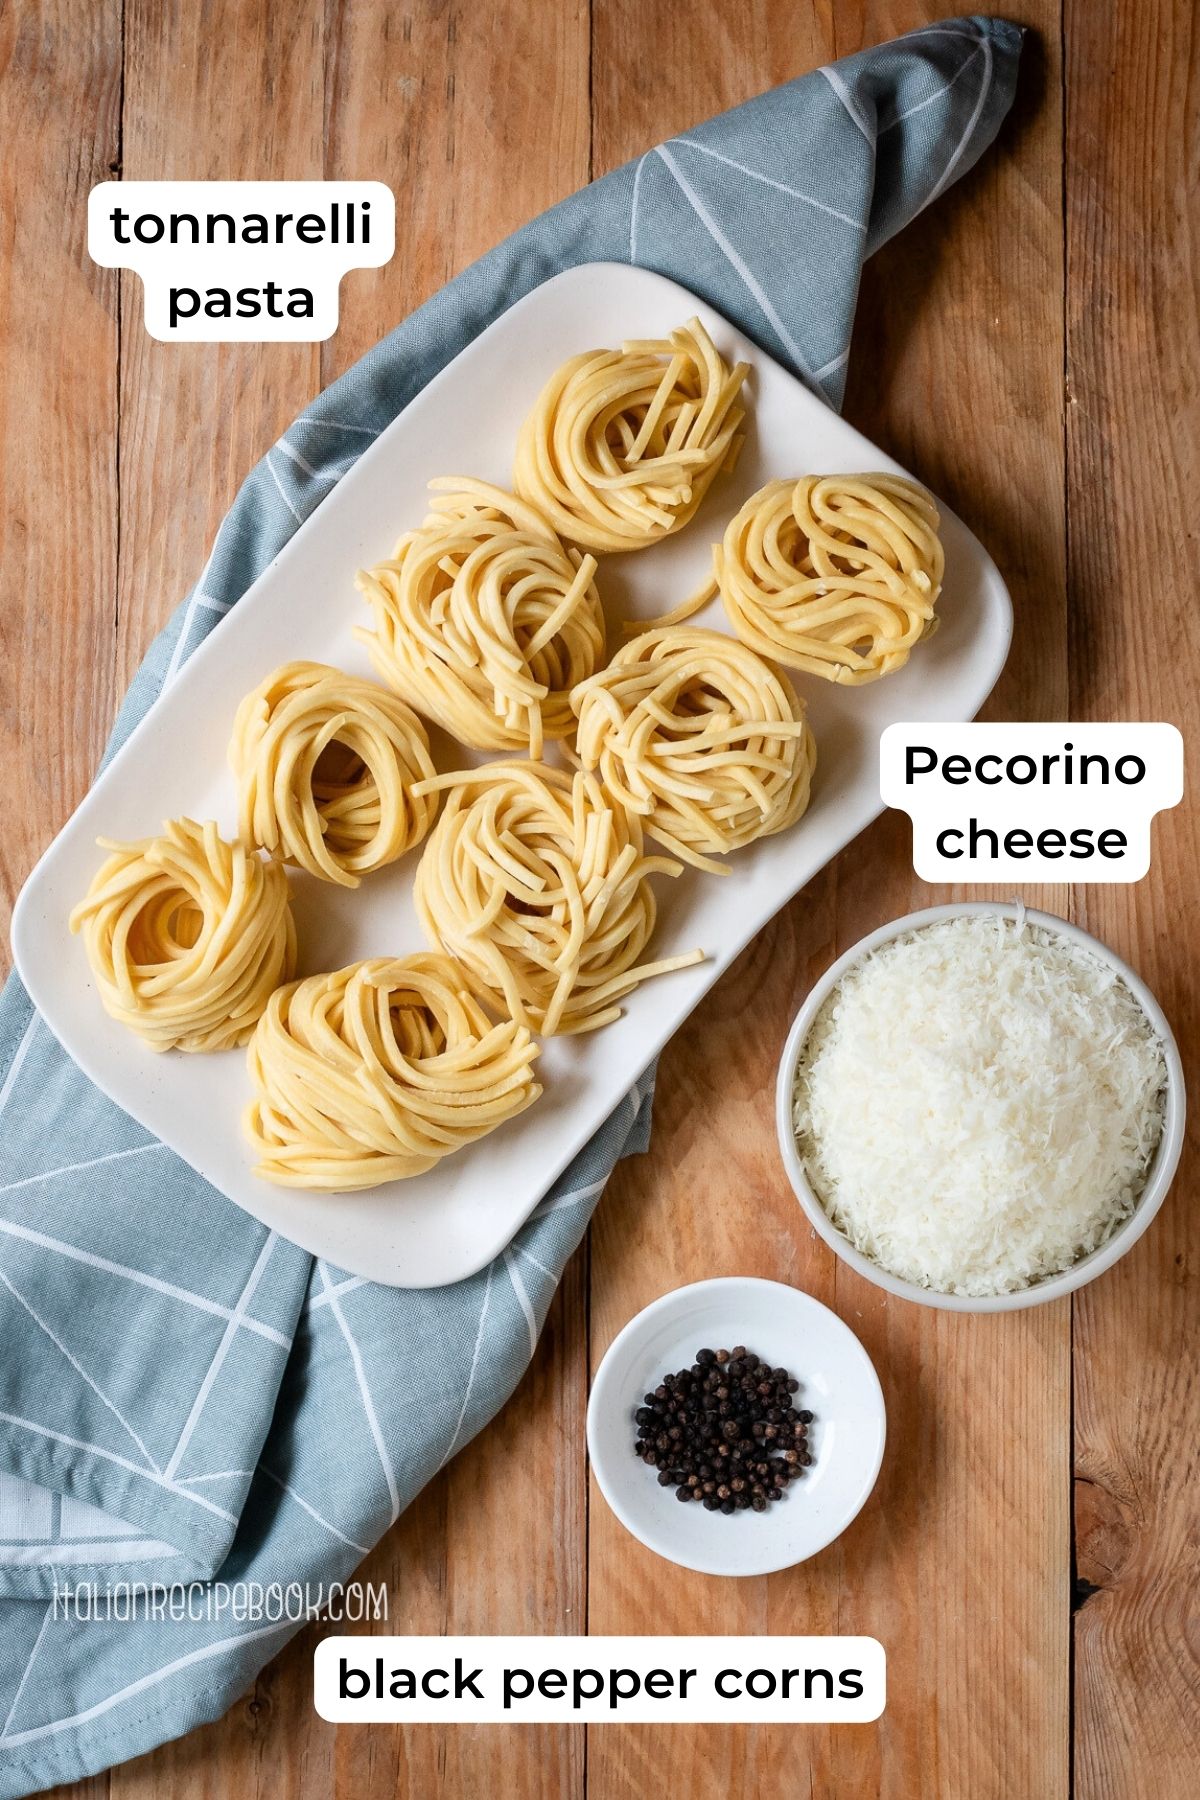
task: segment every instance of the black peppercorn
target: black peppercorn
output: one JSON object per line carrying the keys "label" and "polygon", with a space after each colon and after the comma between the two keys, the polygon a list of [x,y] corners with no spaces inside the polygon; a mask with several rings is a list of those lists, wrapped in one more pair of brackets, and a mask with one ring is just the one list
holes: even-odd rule
{"label": "black peppercorn", "polygon": [[732,1349],[700,1348],[692,1367],[667,1374],[632,1412],[637,1432],[633,1452],[654,1470],[659,1486],[673,1489],[679,1502],[699,1501],[708,1512],[765,1511],[814,1461],[807,1447],[807,1427],[814,1415],[794,1408],[791,1396],[799,1391],[799,1382],[782,1367],[773,1367],[740,1344]]}

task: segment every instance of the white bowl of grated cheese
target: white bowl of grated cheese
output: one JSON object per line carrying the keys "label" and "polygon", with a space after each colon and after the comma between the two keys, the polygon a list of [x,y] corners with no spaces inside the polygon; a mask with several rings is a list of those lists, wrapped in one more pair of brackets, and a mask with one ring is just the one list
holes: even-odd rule
{"label": "white bowl of grated cheese", "polygon": [[933,907],[886,924],[857,943],[814,986],[793,1024],[781,1060],[775,1102],[783,1165],[817,1234],[860,1274],[896,1296],[958,1312],[998,1312],[1047,1302],[1079,1288],[1113,1265],[1146,1230],[1170,1186],[1184,1141],[1185,1089],[1178,1049],[1162,1009],[1140,978],[1097,939],[1064,920],[1013,904],[979,902]]}

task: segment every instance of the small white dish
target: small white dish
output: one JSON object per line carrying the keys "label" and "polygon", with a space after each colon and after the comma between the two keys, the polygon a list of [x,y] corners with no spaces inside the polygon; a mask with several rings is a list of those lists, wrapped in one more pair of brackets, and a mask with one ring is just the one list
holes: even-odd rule
{"label": "small white dish", "polygon": [[[1145,1232],[1166,1196],[1180,1159],[1184,1136],[1186,1092],[1180,1055],[1172,1030],[1155,997],[1138,975],[1098,939],[1060,917],[1010,904],[983,901],[937,906],[896,919],[869,933],[839,958],[813,987],[791,1027],[780,1061],[776,1092],[776,1122],[781,1154],[788,1177],[804,1212],[820,1237],[856,1272],[893,1295],[931,1307],[960,1312],[991,1313],[1017,1310],[1055,1300],[1084,1286],[1115,1264]],[[849,968],[888,941],[943,920],[970,915],[991,915],[1014,920],[1021,912],[1029,923],[1053,932],[1104,959],[1129,988],[1162,1040],[1167,1069],[1167,1085],[1162,1135],[1144,1188],[1131,1215],[1104,1245],[1059,1274],[1012,1293],[978,1297],[936,1291],[895,1276],[858,1250],[831,1220],[809,1182],[795,1138],[792,1121],[794,1077],[802,1047],[823,1004]]]}
{"label": "small white dish", "polygon": [[[722,1277],[672,1290],[638,1313],[615,1338],[601,1362],[592,1387],[587,1416],[588,1451],[597,1483],[617,1518],[644,1545],[670,1561],[702,1573],[726,1576],[761,1576],[802,1562],[832,1543],[856,1517],[875,1486],[885,1447],[885,1403],[875,1368],[855,1335],[832,1311],[806,1293],[784,1284],[751,1277]],[[664,1374],[692,1366],[699,1348],[730,1348],[741,1344],[773,1366],[785,1366],[801,1384],[794,1403],[813,1412],[808,1441],[813,1463],[764,1514],[745,1511],[729,1515],[678,1502],[673,1487],[659,1487],[655,1471],[634,1455],[635,1411]]]}

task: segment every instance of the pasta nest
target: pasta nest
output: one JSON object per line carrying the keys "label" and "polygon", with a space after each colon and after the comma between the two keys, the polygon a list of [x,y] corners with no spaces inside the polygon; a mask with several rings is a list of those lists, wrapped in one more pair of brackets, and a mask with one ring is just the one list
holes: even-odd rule
{"label": "pasta nest", "polygon": [[515,491],[539,508],[563,537],[593,552],[619,552],[647,546],[680,529],[692,517],[719,471],[732,467],[740,447],[744,411],[737,398],[750,365],[727,366],[697,318],[662,340],[627,341],[620,350],[587,351],[563,364],[550,379],[520,431],[514,469]]}
{"label": "pasta nest", "polygon": [[933,631],[944,566],[937,508],[922,487],[900,476],[880,474],[775,480],[753,495],[731,522],[714,554],[714,575],[731,623],[745,644],[787,665],[844,685],[864,684],[903,667],[913,647]]}
{"label": "pasta nest", "polygon": [[722,633],[702,629],[670,627],[646,631],[622,649],[607,668],[580,685],[571,696],[579,721],[577,751],[585,768],[596,770],[608,792],[629,812],[641,818],[648,833],[682,860],[711,872],[728,874],[728,866],[713,859],[792,825],[808,807],[817,752],[803,705],[787,680],[750,649]]}
{"label": "pasta nest", "polygon": [[529,1107],[543,1091],[531,1072],[540,1050],[525,1029],[508,1020],[494,1025],[468,991],[460,968],[445,956],[423,953],[400,959],[373,959],[296,982],[274,992],[250,1043],[248,1065],[256,1096],[245,1114],[246,1132],[259,1157],[256,1173],[278,1185],[334,1191],[359,1189],[420,1174]]}
{"label": "pasta nest", "polygon": [[395,861],[426,835],[436,813],[436,800],[412,794],[413,784],[434,775],[426,730],[400,697],[372,683],[319,663],[292,662],[277,669],[240,703],[228,756],[238,784],[241,838],[321,879],[354,889],[363,875]]}
{"label": "pasta nest", "polygon": [[69,921],[72,932],[80,932],[103,1005],[113,1018],[134,1031],[154,1050],[213,1051],[246,1043],[275,988],[295,972],[296,941],[285,869],[219,837],[216,824],[182,819],[165,823],[162,836],[129,843],[100,839],[100,847],[110,852]]}
{"label": "pasta nest", "polygon": [[375,614],[375,632],[357,631],[384,681],[463,743],[479,748],[526,750],[537,758],[545,740],[561,739],[574,729],[568,690],[602,661],[605,647],[604,615],[594,581],[596,560],[564,545],[537,510],[494,486],[462,477],[431,482],[431,511],[421,527],[400,538],[393,560],[358,574],[358,584]]}
{"label": "pasta nest", "polygon": [[646,964],[638,962],[655,926],[656,902],[646,876],[654,872],[678,875],[682,865],[666,857],[644,856],[640,824],[611,802],[593,775],[512,760],[437,779],[448,792],[441,817],[422,853],[413,893],[419,920],[431,942],[460,959],[475,990],[522,1024],[548,1035],[591,1031],[620,1016],[619,1002],[646,978],[704,960],[700,950]]}

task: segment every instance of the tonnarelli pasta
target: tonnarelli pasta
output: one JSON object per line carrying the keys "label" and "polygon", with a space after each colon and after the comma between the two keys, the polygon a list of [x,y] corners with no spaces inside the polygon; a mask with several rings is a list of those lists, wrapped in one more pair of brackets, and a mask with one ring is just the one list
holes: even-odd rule
{"label": "tonnarelli pasta", "polygon": [[102,839],[99,844],[110,853],[92,881],[87,897],[70,913],[70,930],[81,933],[102,1003],[111,1016],[137,1033],[155,1050],[215,1051],[246,1042],[275,988],[294,974],[296,944],[285,870],[243,846],[223,841],[214,824],[182,819],[166,823],[160,837],[124,844]]}
{"label": "tonnarelli pasta", "polygon": [[403,700],[390,691],[322,664],[295,661],[277,669],[243,700],[236,716],[229,756],[238,785],[241,838],[328,881],[355,888],[361,876],[396,860],[426,835],[437,809],[434,798],[412,794],[413,784],[434,774],[425,727]]}
{"label": "tonnarelli pasta", "polygon": [[752,648],[788,666],[843,684],[862,685],[902,667],[914,645],[933,631],[944,563],[937,509],[926,491],[903,477],[879,474],[774,480],[750,498],[730,524],[714,554],[714,578],[737,635]]}
{"label": "tonnarelli pasta", "polygon": [[679,529],[691,518],[718,472],[732,466],[740,446],[744,410],[737,400],[749,366],[741,362],[731,369],[717,352],[699,319],[694,319],[664,340],[627,341],[620,350],[587,351],[563,364],[550,379],[520,431],[514,469],[515,490],[539,508],[563,537],[591,551],[612,552],[642,548]]}
{"label": "tonnarelli pasta", "polygon": [[259,1158],[256,1173],[278,1185],[333,1191],[360,1189],[419,1174],[530,1106],[542,1091],[531,1070],[539,1051],[527,1030],[509,1020],[493,1024],[467,989],[462,970],[445,955],[419,954],[399,959],[374,959],[297,982],[274,992],[251,1041],[247,1059],[256,1097],[245,1115],[246,1130]]}
{"label": "tonnarelli pasta", "polygon": [[655,926],[656,902],[646,875],[656,872],[678,875],[682,865],[664,857],[644,856],[640,823],[611,802],[594,775],[512,760],[437,779],[434,785],[448,790],[442,814],[422,853],[415,882],[415,908],[429,940],[460,960],[477,991],[503,1006],[513,1019],[547,1035],[593,1030],[620,1016],[620,1001],[644,979],[704,960],[699,950],[653,962],[639,962]]}
{"label": "tonnarelli pasta", "polygon": [[726,874],[728,866],[712,859],[792,825],[808,806],[815,759],[814,739],[792,685],[753,651],[720,632],[670,626],[644,632],[615,656],[610,666],[582,683],[571,696],[579,721],[577,749],[584,768],[597,770],[609,794],[642,821],[647,832],[674,854],[699,868]]}
{"label": "tonnarelli pasta", "polygon": [[401,538],[393,559],[357,576],[375,616],[375,633],[359,632],[381,677],[408,701],[464,743],[480,748],[525,750],[539,757],[545,739],[562,739],[573,727],[568,691],[602,661],[605,643],[604,618],[594,581],[595,560],[565,546],[535,507],[487,484],[461,477],[433,481],[431,511],[422,526]]}

